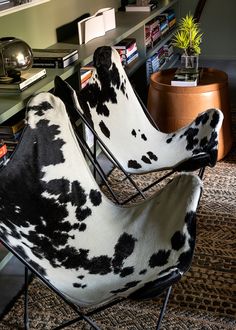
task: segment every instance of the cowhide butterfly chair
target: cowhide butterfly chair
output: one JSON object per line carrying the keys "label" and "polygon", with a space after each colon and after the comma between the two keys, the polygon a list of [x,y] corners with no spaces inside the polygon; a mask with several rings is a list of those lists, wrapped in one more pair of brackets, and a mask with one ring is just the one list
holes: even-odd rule
{"label": "cowhide butterfly chair", "polygon": [[[203,168],[207,165],[214,166],[217,160],[218,138],[218,133],[222,123],[223,113],[216,109],[210,109],[200,114],[190,125],[170,134],[161,133],[152,121],[147,111],[136,95],[122,66],[118,52],[113,48],[108,46],[98,47],[94,54],[94,68],[92,76],[89,80],[87,86],[80,91],[76,91],[69,85],[57,76],[55,80],[55,94],[63,100],[69,112],[73,113],[76,119],[76,112],[94,135],[103,150],[123,172],[139,192],[129,198],[131,199],[139,193],[143,196],[143,192],[176,171],[190,171]],[[133,182],[131,174],[141,174],[158,170],[169,169],[169,173],[158,179],[142,190]],[[95,163],[97,157],[92,157]],[[83,148],[87,142],[83,141]]]}
{"label": "cowhide butterfly chair", "polygon": [[[189,268],[194,250],[196,232],[195,227],[195,216],[202,189],[201,179],[196,174],[186,173],[178,174],[150,198],[129,206],[116,205],[101,192],[86,162],[64,104],[59,98],[50,93],[40,93],[32,97],[28,104],[26,114],[26,126],[16,150],[8,161],[0,170],[0,241],[26,265],[25,279],[27,285],[28,269],[35,274],[78,313],[78,317],[55,328],[60,329],[82,319],[86,321],[95,329],[100,329],[89,316],[105,307],[116,303],[121,299],[144,299],[154,297],[167,289],[167,298],[172,284],[178,281]],[[214,116],[220,117],[218,112],[210,112],[195,122],[194,127],[202,127],[204,118],[209,116],[215,133]],[[25,329],[29,329],[26,284]],[[146,142],[139,134],[138,127],[134,126],[135,134],[130,134],[136,139]],[[171,144],[166,142],[166,136],[164,136],[166,158]],[[158,329],[164,312],[167,299],[165,301],[158,322]],[[95,307],[87,313],[83,313],[82,306]],[[177,138],[186,143],[186,136]],[[148,141],[150,135],[145,131]],[[173,145],[177,137],[173,136]]]}

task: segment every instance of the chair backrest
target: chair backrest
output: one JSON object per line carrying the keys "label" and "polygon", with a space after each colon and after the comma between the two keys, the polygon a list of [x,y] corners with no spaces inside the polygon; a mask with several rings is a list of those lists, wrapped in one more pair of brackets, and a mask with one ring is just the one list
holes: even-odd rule
{"label": "chair backrest", "polygon": [[[223,117],[222,112],[216,109],[210,109],[201,114],[189,125],[175,132],[168,134],[159,131],[152,125],[144,112],[142,107],[136,95],[122,66],[118,52],[112,47],[103,46],[98,48],[94,54],[94,68],[92,76],[89,80],[87,85],[79,92],[73,94],[73,102],[78,112],[85,117],[98,136],[112,153],[123,167],[129,173],[142,173],[169,168],[177,167],[182,163],[188,161],[192,158],[202,159],[198,163],[199,167],[207,165],[213,166],[216,162],[217,157],[218,139],[218,133],[222,123]],[[56,93],[59,96],[64,100],[66,98],[66,86]],[[55,90],[59,84],[55,81]],[[145,81],[144,88],[146,88]]]}
{"label": "chair backrest", "polygon": [[158,280],[160,283],[176,271],[181,276],[189,267],[194,250],[195,234],[195,215],[201,192],[201,181],[197,176],[190,174],[177,175],[173,180],[151,198],[130,207],[121,207],[114,204],[101,192],[92,175],[81,151],[62,101],[50,93],[40,93],[32,98],[27,107],[27,123],[18,146],[9,161],[0,171],[0,239],[5,242],[32,267],[36,270],[71,301],[79,305],[93,305],[122,296],[128,296]]}

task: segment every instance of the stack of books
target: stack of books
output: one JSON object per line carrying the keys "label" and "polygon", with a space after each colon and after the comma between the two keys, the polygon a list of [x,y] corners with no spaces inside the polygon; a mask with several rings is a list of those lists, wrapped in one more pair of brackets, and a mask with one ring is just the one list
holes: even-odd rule
{"label": "stack of books", "polygon": [[174,48],[172,42],[172,40],[170,40],[163,46],[164,48],[165,56],[165,60],[168,61],[171,59],[174,53]]}
{"label": "stack of books", "polygon": [[2,139],[0,142],[0,167],[4,164],[7,158],[7,147],[4,141]]}
{"label": "stack of books", "polygon": [[150,3],[146,5],[129,4],[125,6],[125,11],[128,12],[149,12],[157,8],[157,2],[153,2],[155,3]]}
{"label": "stack of books", "polygon": [[15,149],[25,126],[25,121],[22,117],[22,113],[11,118],[4,123],[4,125],[0,125],[0,140],[2,144],[6,146],[7,153],[5,154],[8,158],[9,157]]}
{"label": "stack of books", "polygon": [[85,87],[87,84],[89,79],[92,75],[92,67],[86,66],[84,66],[80,68],[80,73],[81,85],[81,89]]}
{"label": "stack of books", "polygon": [[146,64],[146,71],[147,81],[149,84],[151,74],[161,69],[161,67],[165,64],[166,60],[164,46],[161,46],[157,51],[157,52],[147,59]]}
{"label": "stack of books", "polygon": [[151,48],[159,41],[161,36],[161,33],[159,21],[160,20],[154,19],[145,25],[145,41],[146,47],[147,49]]}
{"label": "stack of books", "polygon": [[147,82],[149,85],[150,79],[151,74],[157,71],[158,71],[159,67],[159,63],[158,58],[156,54],[156,53],[154,54],[147,59],[146,64],[146,72]]}
{"label": "stack of books", "polygon": [[167,20],[169,29],[172,29],[176,24],[176,18],[175,11],[173,9],[169,9],[167,10],[163,13],[161,14],[164,15],[165,15]]}
{"label": "stack of books", "polygon": [[201,70],[192,69],[178,68],[176,71],[174,76],[172,80],[171,81],[171,85],[173,86],[192,87],[197,86],[198,83],[200,78],[201,72]]}
{"label": "stack of books", "polygon": [[32,49],[33,53],[33,67],[38,68],[65,68],[70,65],[74,63],[78,58],[78,50],[76,49]]}
{"label": "stack of books", "polygon": [[[26,71],[22,71],[19,77],[17,74],[16,77],[0,77],[0,92],[3,93],[14,93],[21,92],[46,76],[46,69],[44,68],[31,68]],[[6,78],[8,79],[3,79]]]}
{"label": "stack of books", "polygon": [[158,16],[157,17],[157,18],[159,22],[160,26],[161,36],[165,35],[169,30],[169,25],[168,21],[167,16],[166,14],[162,14]]}
{"label": "stack of books", "polygon": [[118,52],[120,55],[121,61],[123,66],[129,66],[135,62],[133,61],[136,61],[139,55],[137,46],[136,39],[134,38],[126,38],[114,45],[114,47]]}

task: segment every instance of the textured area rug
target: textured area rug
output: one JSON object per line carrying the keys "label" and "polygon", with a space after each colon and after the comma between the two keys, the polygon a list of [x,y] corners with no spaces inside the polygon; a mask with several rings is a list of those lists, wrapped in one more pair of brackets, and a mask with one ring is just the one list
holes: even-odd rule
{"label": "textured area rug", "polygon": [[[207,168],[204,177],[204,189],[197,215],[197,239],[195,253],[191,268],[180,281],[173,288],[168,306],[167,312],[162,323],[162,329],[186,330],[231,329],[236,329],[236,294],[235,290],[236,282],[235,262],[236,257],[236,153],[235,143],[232,149],[225,159],[217,163],[214,169]],[[93,318],[102,329],[153,330],[155,326],[159,313],[162,297],[151,300],[136,302],[126,300],[100,313]],[[76,316],[74,312],[59,298],[47,288],[38,280],[34,278],[29,288],[29,299],[30,329],[50,329],[64,321]],[[23,329],[23,298],[21,295],[0,323],[0,330],[8,330]],[[118,192],[130,194],[127,184],[118,170],[114,170],[109,178]],[[137,176],[135,179],[140,186],[153,179],[156,174],[150,174],[143,176]],[[83,321],[65,329],[91,329]],[[232,126],[236,128],[235,119]]]}

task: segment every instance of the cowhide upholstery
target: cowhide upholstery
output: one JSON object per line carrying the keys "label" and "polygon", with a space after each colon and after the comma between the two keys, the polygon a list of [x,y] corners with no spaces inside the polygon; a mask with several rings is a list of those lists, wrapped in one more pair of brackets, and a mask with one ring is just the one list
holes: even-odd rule
{"label": "cowhide upholstery", "polygon": [[200,114],[190,125],[170,134],[166,134],[153,127],[146,116],[135,94],[127,76],[122,66],[118,52],[112,47],[104,46],[97,49],[94,54],[94,69],[93,74],[86,87],[81,90],[77,95],[69,85],[58,78],[55,81],[55,86],[56,94],[67,104],[73,105],[77,110],[83,113],[102,141],[113,154],[119,162],[128,173],[142,173],[169,168],[179,167],[180,169],[191,170],[208,165],[214,166],[217,160],[218,138],[218,134],[222,123],[223,115],[221,111],[216,109],[210,109]]}
{"label": "cowhide upholstery", "polygon": [[195,237],[195,215],[202,188],[201,180],[196,175],[184,173],[178,175],[151,198],[134,205],[123,207],[113,204],[100,190],[91,173],[80,148],[64,105],[60,99],[49,93],[41,93],[32,97],[27,107],[26,126],[17,148],[8,162],[0,171],[0,239],[5,242],[66,297],[78,305],[93,305],[122,296],[129,296],[150,287],[152,283],[164,284],[167,278],[176,273],[180,276],[189,268],[194,249]]}

